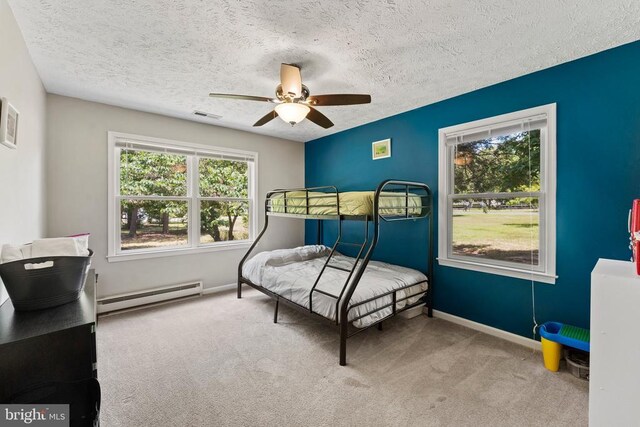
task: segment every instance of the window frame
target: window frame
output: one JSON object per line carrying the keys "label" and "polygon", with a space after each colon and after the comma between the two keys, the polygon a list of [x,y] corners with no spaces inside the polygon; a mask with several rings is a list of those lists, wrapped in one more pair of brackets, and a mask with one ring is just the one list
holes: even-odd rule
{"label": "window frame", "polygon": [[[113,262],[210,252],[224,250],[246,249],[254,242],[257,230],[258,210],[257,196],[258,156],[257,152],[234,149],[126,133],[108,131],[108,244],[107,261]],[[241,241],[227,241],[200,244],[200,202],[204,200],[233,199],[224,197],[201,197],[199,191],[199,159],[209,157],[206,155],[217,156],[242,157],[247,158],[248,168],[248,197],[236,200],[248,202],[249,216],[249,238]],[[200,152],[203,156],[185,153],[187,166],[187,189],[186,196],[128,196],[120,194],[120,162],[116,155],[118,144],[123,142],[146,145],[151,147]],[[188,244],[184,246],[175,246],[158,249],[141,249],[122,251],[120,243],[120,200],[129,198],[136,199],[185,200],[188,204]]]}
{"label": "window frame", "polygon": [[[556,278],[556,183],[557,176],[556,163],[556,103],[545,105],[439,129],[438,136],[439,169],[438,222],[438,261],[440,265],[546,283],[554,285]],[[480,130],[484,128],[497,128],[513,122],[523,121],[546,114],[545,138],[540,137],[540,166],[540,192],[513,193],[513,197],[538,197],[539,205],[539,253],[540,265],[532,268],[520,267],[511,263],[498,260],[492,260],[452,254],[452,238],[453,200],[457,198],[479,198],[480,195],[490,197],[496,193],[483,193],[463,195],[455,195],[453,187],[454,165],[451,153],[455,145],[447,145],[448,136]]]}

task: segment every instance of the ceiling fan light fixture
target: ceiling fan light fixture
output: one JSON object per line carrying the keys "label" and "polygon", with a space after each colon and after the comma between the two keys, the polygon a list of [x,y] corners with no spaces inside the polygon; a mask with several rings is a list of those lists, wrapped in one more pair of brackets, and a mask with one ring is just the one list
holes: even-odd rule
{"label": "ceiling fan light fixture", "polygon": [[305,119],[310,110],[308,106],[298,103],[290,103],[286,103],[278,104],[275,109],[279,117],[286,122],[291,124],[292,126],[296,124]]}
{"label": "ceiling fan light fixture", "polygon": [[335,125],[321,112],[314,107],[366,104],[371,103],[371,96],[367,94],[330,94],[310,96],[310,91],[302,82],[299,66],[282,63],[280,71],[280,83],[276,86],[275,98],[268,98],[261,96],[254,96],[219,93],[210,93],[209,95],[214,98],[231,99],[264,102],[268,102],[276,105],[275,109],[270,111],[253,124],[254,128],[265,125],[278,116],[284,121],[292,125],[292,126],[306,119],[312,123],[326,129],[330,128]]}

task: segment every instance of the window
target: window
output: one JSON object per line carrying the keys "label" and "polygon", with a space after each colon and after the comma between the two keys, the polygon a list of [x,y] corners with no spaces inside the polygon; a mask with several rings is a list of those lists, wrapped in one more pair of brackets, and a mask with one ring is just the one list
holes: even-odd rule
{"label": "window", "polygon": [[439,131],[439,264],[549,283],[555,283],[555,104],[549,105],[446,128]]}
{"label": "window", "polygon": [[130,259],[179,253],[190,253],[245,245],[253,239],[255,225],[254,180],[257,154],[253,153],[124,134],[109,132],[109,232],[109,257],[115,260]]}

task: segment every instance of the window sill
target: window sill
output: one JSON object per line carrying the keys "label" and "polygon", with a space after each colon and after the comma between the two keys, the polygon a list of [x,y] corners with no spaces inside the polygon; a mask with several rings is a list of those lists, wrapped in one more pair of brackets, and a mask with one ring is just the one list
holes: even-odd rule
{"label": "window sill", "polygon": [[532,279],[537,282],[551,284],[555,284],[557,276],[539,272],[518,269],[484,264],[474,262],[441,258],[437,258],[439,265],[458,268],[480,272],[484,273],[493,274],[531,281]]}
{"label": "window sill", "polygon": [[192,248],[173,248],[164,250],[144,251],[133,251],[125,253],[110,255],[106,257],[109,262],[119,262],[155,258],[169,257],[183,255],[189,255],[212,252],[248,249],[253,243],[253,241],[242,241],[242,242],[219,244]]}

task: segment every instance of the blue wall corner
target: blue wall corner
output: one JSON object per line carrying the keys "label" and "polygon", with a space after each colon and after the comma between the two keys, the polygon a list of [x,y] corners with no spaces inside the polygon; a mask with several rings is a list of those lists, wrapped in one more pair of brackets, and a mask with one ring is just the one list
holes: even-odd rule
{"label": "blue wall corner", "polygon": [[[388,178],[425,181],[437,194],[438,182],[438,129],[457,124],[551,103],[557,103],[557,272],[559,277],[555,285],[536,283],[537,322],[556,320],[582,327],[589,327],[590,273],[598,258],[629,259],[626,219],[632,199],[640,197],[640,41],[580,59],[309,142],[305,146],[306,186],[335,185],[342,191],[374,189],[380,181]],[[530,283],[522,280],[440,266],[436,262],[434,286],[435,308],[465,318],[524,336],[532,336],[532,307]],[[416,268],[424,268],[427,251],[417,233],[427,231],[417,223],[395,224],[383,227],[381,240],[375,254],[376,258]],[[371,160],[371,142],[386,138],[392,138],[392,157],[375,161]],[[307,220],[306,237],[308,244],[316,241],[315,223]]]}

